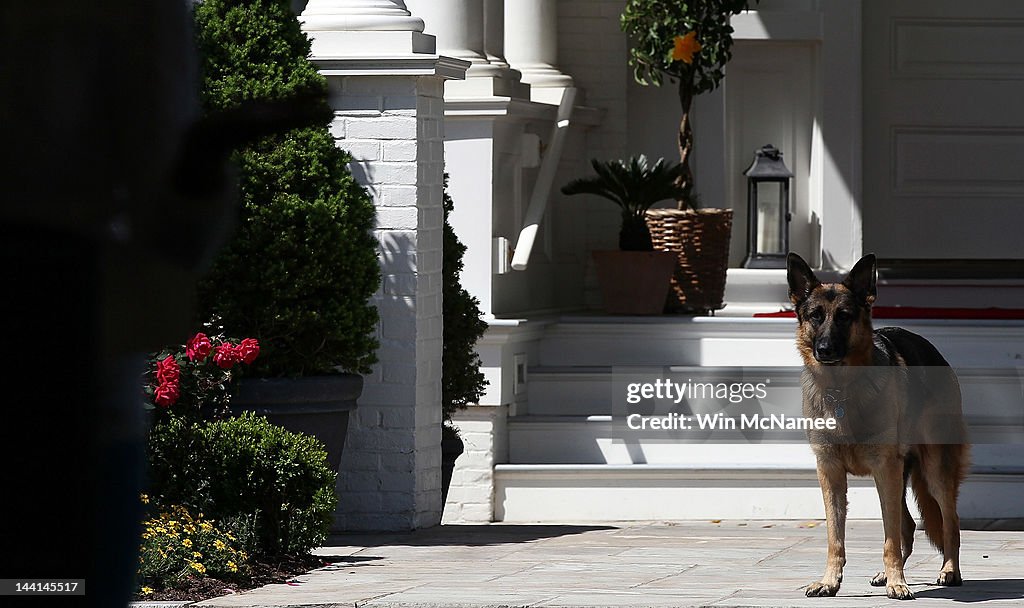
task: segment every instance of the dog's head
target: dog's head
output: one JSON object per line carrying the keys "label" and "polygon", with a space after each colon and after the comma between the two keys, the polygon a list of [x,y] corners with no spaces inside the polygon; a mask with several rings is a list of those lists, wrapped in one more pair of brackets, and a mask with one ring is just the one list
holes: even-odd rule
{"label": "dog's head", "polygon": [[787,276],[790,298],[794,305],[798,321],[797,344],[806,365],[835,365],[864,362],[870,357],[873,340],[871,320],[871,308],[876,296],[876,263],[874,254],[869,254],[860,259],[841,283],[821,283],[807,264],[798,254],[790,253],[787,259]]}

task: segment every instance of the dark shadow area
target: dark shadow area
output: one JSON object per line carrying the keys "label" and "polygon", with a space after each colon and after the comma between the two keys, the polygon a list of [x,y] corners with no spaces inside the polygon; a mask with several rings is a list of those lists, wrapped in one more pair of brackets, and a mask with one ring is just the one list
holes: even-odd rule
{"label": "dark shadow area", "polygon": [[317,559],[327,563],[322,569],[331,570],[348,569],[361,566],[382,566],[387,564],[374,562],[382,562],[387,558],[380,556],[349,555],[345,556],[327,555],[316,555]]}
{"label": "dark shadow area", "polygon": [[597,531],[618,529],[612,526],[556,525],[443,525],[407,533],[355,533],[330,536],[323,546],[360,546],[365,547],[396,546],[485,546],[534,541]]}
{"label": "dark shadow area", "polygon": [[1024,579],[1015,578],[1011,579],[987,579],[965,580],[962,587],[945,587],[933,586],[926,589],[913,589],[917,598],[938,598],[947,599],[958,602],[971,603],[998,600],[1019,600],[1024,599]]}

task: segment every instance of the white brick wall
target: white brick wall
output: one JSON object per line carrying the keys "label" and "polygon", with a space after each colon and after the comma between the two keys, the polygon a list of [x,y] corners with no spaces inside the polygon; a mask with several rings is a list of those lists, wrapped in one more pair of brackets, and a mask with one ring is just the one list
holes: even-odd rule
{"label": "white brick wall", "polygon": [[353,154],[353,174],[368,188],[378,209],[375,236],[379,242],[382,283],[373,300],[380,314],[378,362],[370,374],[350,425],[338,486],[340,502],[335,529],[354,530],[408,530],[437,524],[440,518],[440,485],[441,249],[443,145],[441,79],[431,77],[342,76],[328,78],[335,117],[331,130],[339,146]]}
{"label": "white brick wall", "polygon": [[479,523],[492,521],[494,510],[494,465],[507,461],[506,432],[507,406],[471,406],[465,410],[456,413],[454,417],[455,426],[459,429],[465,446],[465,451],[457,460],[444,512],[443,523]]}

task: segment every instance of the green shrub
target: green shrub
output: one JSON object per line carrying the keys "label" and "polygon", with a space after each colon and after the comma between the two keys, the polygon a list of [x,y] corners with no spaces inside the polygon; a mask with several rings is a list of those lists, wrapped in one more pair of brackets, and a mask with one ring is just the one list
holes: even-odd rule
{"label": "green shrub", "polygon": [[461,286],[460,279],[466,246],[460,242],[449,222],[448,216],[455,206],[446,189],[443,196],[444,211],[442,276],[443,318],[442,405],[444,419],[449,420],[455,411],[479,400],[487,383],[480,370],[481,362],[475,350],[476,344],[488,327],[482,319],[478,301]]}
{"label": "green shrub", "polygon": [[288,431],[250,413],[240,417],[216,422],[193,424],[175,416],[154,426],[148,443],[152,493],[161,504],[184,504],[219,521],[236,536],[243,547],[252,554],[264,556],[304,554],[325,540],[336,508],[335,475],[327,463],[323,445],[313,437]]}
{"label": "green shrub", "polygon": [[[377,245],[371,234],[375,211],[369,196],[348,171],[349,156],[337,147],[325,124],[315,124],[264,138],[235,152],[234,159],[239,167],[241,209],[237,234],[226,244],[199,290],[201,320],[218,316],[226,334],[257,337],[263,350],[250,375],[291,376],[336,373],[339,369],[366,373],[375,359],[377,310],[367,302],[379,284]],[[315,91],[326,108],[326,82],[307,59],[310,46],[286,0],[206,0],[196,5],[195,14],[202,64],[202,98],[206,111],[224,110],[251,100],[280,100]]]}

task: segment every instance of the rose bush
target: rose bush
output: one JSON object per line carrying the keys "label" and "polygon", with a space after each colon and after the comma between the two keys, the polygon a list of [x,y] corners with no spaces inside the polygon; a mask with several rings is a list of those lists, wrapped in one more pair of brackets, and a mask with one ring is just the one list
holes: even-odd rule
{"label": "rose bush", "polygon": [[196,418],[213,419],[221,418],[227,414],[232,390],[236,379],[232,369],[238,364],[251,365],[260,354],[259,342],[252,338],[233,340],[218,334],[211,337],[201,332],[196,334],[183,345],[176,345],[153,354],[144,385],[146,404],[159,417],[174,414]]}

